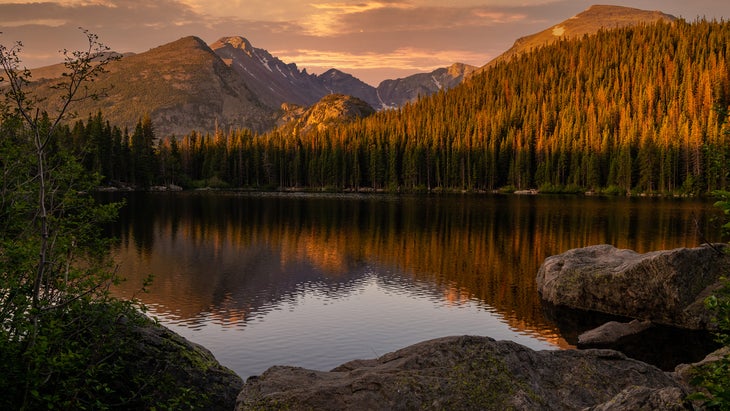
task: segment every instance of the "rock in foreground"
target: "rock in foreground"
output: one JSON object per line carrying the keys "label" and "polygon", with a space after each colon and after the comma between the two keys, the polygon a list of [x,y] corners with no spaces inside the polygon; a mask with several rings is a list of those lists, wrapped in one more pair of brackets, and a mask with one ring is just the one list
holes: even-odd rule
{"label": "rock in foreground", "polygon": [[342,365],[329,372],[316,371],[293,367],[274,366],[259,377],[249,378],[238,398],[237,410],[281,409],[298,410],[401,410],[422,409],[499,410],[506,409],[529,410],[576,410],[601,406],[612,401],[624,409],[632,409],[632,392],[640,393],[641,406],[664,410],[683,409],[684,388],[669,375],[652,366],[630,359],[613,350],[557,351],[534,351],[510,341],[496,341],[487,337],[462,336],[441,338],[417,344],[372,360],[357,360]]}
{"label": "rock in foreground", "polygon": [[[163,409],[170,406],[201,410],[218,410],[233,409],[243,381],[237,374],[220,364],[209,350],[188,340],[176,333],[162,326],[149,322],[146,326],[134,327],[135,341],[130,348],[131,355],[124,359],[125,368],[133,375],[144,376],[152,382],[146,390],[149,399],[158,403],[147,403],[133,404],[142,408],[157,407]],[[178,405],[168,405],[179,400]]]}
{"label": "rock in foreground", "polygon": [[720,286],[719,278],[727,274],[730,264],[730,257],[717,246],[710,247],[684,248],[640,254],[630,250],[618,249],[610,245],[598,245],[572,250],[547,258],[539,269],[536,280],[539,292],[543,299],[555,305],[624,316],[691,329],[709,329],[711,324],[711,316],[704,306],[703,300]]}
{"label": "rock in foreground", "polygon": [[649,329],[653,324],[649,321],[644,321],[634,320],[628,323],[622,323],[614,321],[608,322],[601,326],[583,333],[578,337],[578,347],[581,348],[585,347],[605,348],[610,345],[616,343],[623,338],[638,334]]}

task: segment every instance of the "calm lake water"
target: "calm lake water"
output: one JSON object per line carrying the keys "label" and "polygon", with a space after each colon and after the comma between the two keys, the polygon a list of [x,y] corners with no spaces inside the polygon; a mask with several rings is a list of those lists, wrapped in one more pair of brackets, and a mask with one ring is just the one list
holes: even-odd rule
{"label": "calm lake water", "polygon": [[[573,346],[577,330],[558,327],[551,311],[541,305],[533,278],[545,257],[578,247],[605,243],[642,252],[680,247],[691,247],[720,238],[713,218],[719,214],[708,201],[691,200],[498,195],[420,196],[186,192],[122,194],[128,203],[111,232],[121,240],[113,252],[127,281],[114,292],[124,297],[137,296],[164,325],[211,350],[218,360],[244,378],[261,373],[272,365],[293,365],[325,371],[352,359],[372,358],[423,340],[450,335],[471,334],[511,340],[535,349],[559,349]],[[149,294],[138,293],[147,274],[155,274]]]}

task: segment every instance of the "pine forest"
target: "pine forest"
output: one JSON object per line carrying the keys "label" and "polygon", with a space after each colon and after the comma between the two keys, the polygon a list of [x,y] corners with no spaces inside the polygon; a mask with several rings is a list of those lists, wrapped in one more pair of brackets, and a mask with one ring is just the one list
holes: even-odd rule
{"label": "pine forest", "polygon": [[730,187],[727,165],[730,158],[730,126],[727,121],[730,104],[730,21],[680,21],[604,31],[580,39],[564,40],[496,65],[451,90],[418,100],[398,110],[385,110],[365,118],[329,127],[303,131],[286,126],[261,135],[247,130],[219,131],[210,135],[193,132],[183,136],[155,136],[150,118],[141,119],[135,130],[125,132],[105,122],[102,112],[63,130],[66,145],[84,153],[84,163],[90,171],[101,173],[110,184],[123,182],[142,187],[173,184],[188,187],[220,187],[262,189],[301,189],[344,191],[391,191],[414,192],[519,190],[536,189],[545,192],[645,193],[698,195]]}

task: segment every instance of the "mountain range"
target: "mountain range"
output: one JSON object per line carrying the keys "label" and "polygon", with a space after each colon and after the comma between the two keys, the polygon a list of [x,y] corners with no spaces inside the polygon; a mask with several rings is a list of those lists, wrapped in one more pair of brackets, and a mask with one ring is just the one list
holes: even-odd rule
{"label": "mountain range", "polygon": [[295,63],[285,63],[264,49],[254,47],[247,39],[238,36],[222,38],[210,45],[211,49],[230,67],[245,80],[266,106],[277,108],[284,103],[290,103],[307,106],[315,103],[328,94],[345,94],[359,98],[377,109],[396,108],[421,96],[429,95],[441,89],[448,89],[460,83],[467,74],[473,71],[476,67],[458,63],[446,68],[438,69],[430,73],[420,73],[405,78],[383,81],[377,88],[365,83],[351,75],[333,68],[319,75],[307,73],[306,69],[300,71]]}
{"label": "mountain range", "polygon": [[[534,35],[518,39],[508,51],[479,68],[459,63],[427,73],[420,73],[400,79],[386,80],[374,87],[346,73],[334,68],[318,75],[299,69],[295,63],[285,63],[264,49],[254,47],[248,40],[240,36],[224,37],[209,45],[197,37],[189,36],[138,54],[129,54],[109,65],[109,72],[99,78],[91,87],[104,93],[99,101],[84,101],[75,107],[81,117],[101,110],[111,122],[131,129],[141,117],[150,113],[157,135],[182,135],[194,130],[210,132],[216,129],[247,128],[260,132],[266,131],[291,119],[296,119],[296,106],[308,107],[330,94],[352,95],[378,110],[400,107],[423,96],[455,87],[476,73],[482,72],[496,63],[560,39],[594,33],[601,29],[648,23],[663,19],[671,21],[674,17],[661,13],[616,6],[593,6],[584,12]],[[55,90],[45,86],[62,72],[62,64],[32,70],[36,91],[53,102]]]}

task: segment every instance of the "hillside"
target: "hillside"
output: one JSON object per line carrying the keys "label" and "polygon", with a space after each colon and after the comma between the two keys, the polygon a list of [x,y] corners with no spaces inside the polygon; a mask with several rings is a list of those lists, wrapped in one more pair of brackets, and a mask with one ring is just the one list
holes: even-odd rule
{"label": "hillside", "polygon": [[475,71],[475,73],[482,72],[488,68],[502,61],[507,61],[521,54],[526,53],[538,47],[554,43],[561,40],[571,39],[594,34],[603,29],[607,30],[644,24],[650,24],[662,20],[669,22],[676,20],[676,17],[657,11],[650,11],[627,7],[608,5],[594,5],[588,9],[562,22],[537,33],[517,39],[512,47],[482,67]]}
{"label": "hillside", "polygon": [[[56,79],[61,78],[66,69],[63,63],[46,66],[31,69],[31,80],[34,81]],[[134,53],[127,53],[123,54],[111,52],[112,53],[104,54],[100,57],[113,56],[120,58],[128,57],[134,55]]]}
{"label": "hillside", "polygon": [[[257,97],[240,78],[201,40],[195,37],[188,37],[138,54],[126,56],[108,66],[109,72],[99,77],[92,86],[92,90],[103,90],[105,95],[99,101],[87,100],[75,105],[75,109],[82,119],[101,110],[111,123],[132,129],[140,118],[149,112],[158,135],[184,134],[194,130],[212,131],[217,127],[225,129],[246,127],[261,131],[268,129],[273,125],[273,111],[260,103]],[[54,102],[55,94],[45,86],[54,80],[42,79],[33,83],[34,88]],[[33,71],[34,79],[43,77],[45,73],[54,72],[52,67]]]}

